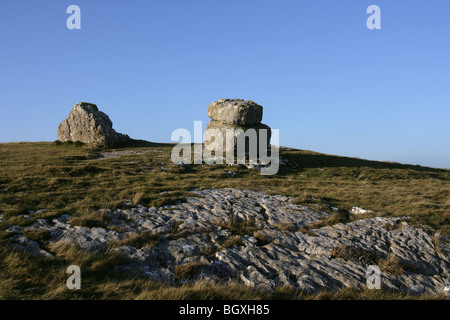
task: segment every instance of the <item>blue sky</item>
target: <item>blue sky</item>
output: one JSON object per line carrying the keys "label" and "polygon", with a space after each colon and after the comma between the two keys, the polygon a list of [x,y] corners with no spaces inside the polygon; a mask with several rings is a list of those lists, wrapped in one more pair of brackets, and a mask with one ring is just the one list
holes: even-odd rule
{"label": "blue sky", "polygon": [[[133,138],[167,143],[174,129],[185,128],[193,132],[194,120],[203,120],[203,129],[208,121],[206,110],[209,103],[220,98],[239,98],[252,100],[264,106],[263,122],[273,128],[280,129],[280,145],[332,154],[437,167],[450,168],[450,1],[446,0],[369,0],[292,1],[280,0],[198,0],[104,1],[92,0],[50,1],[0,0],[0,142],[19,141],[52,141],[57,139],[57,127],[77,102],[85,101],[94,103],[111,118],[117,131],[129,134]],[[81,30],[70,30],[66,28],[67,8],[71,3],[81,7]],[[373,3],[381,8],[381,30],[368,30],[366,8]]]}

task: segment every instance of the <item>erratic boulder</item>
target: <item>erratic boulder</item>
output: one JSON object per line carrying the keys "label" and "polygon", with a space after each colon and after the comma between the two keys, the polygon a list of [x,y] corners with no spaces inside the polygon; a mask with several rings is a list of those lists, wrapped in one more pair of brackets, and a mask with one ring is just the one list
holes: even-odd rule
{"label": "erratic boulder", "polygon": [[61,122],[58,128],[58,140],[62,142],[69,141],[79,141],[85,143],[96,143],[110,145],[114,145],[127,142],[131,140],[128,135],[122,134],[115,131],[112,127],[112,122],[106,114],[98,110],[97,106],[91,103],[81,102],[73,106],[71,111],[65,120]]}
{"label": "erratic boulder", "polygon": [[[221,145],[224,151],[229,144],[233,144],[235,153],[237,151],[238,141],[245,141],[245,153],[249,153],[250,148],[250,144],[256,144],[256,150],[258,154],[265,151],[260,148],[262,146],[267,150],[270,144],[271,132],[270,127],[262,123],[263,107],[252,101],[240,99],[220,99],[213,102],[208,106],[207,113],[211,120],[206,127],[206,132],[209,132],[213,138],[209,139],[205,139],[205,149],[212,150],[217,150]],[[221,132],[221,138],[217,139],[215,132]]]}
{"label": "erratic boulder", "polygon": [[245,100],[241,99],[220,99],[213,102],[208,106],[207,113],[208,117],[214,120],[233,125],[238,125],[247,126],[255,124],[259,124],[262,120],[263,107],[259,105],[252,101]]}
{"label": "erratic boulder", "polygon": [[[250,126],[236,125],[228,124],[218,121],[212,120],[207,123],[206,131],[213,129],[217,130],[221,133],[222,137],[221,141],[215,138],[205,142],[205,147],[211,149],[217,150],[218,145],[226,149],[227,143],[231,143],[234,147],[234,151],[237,152],[238,141],[241,139],[245,139],[245,149],[245,153],[249,153],[249,143],[256,143],[256,150],[259,154],[261,144],[263,144],[264,148],[268,148],[270,143],[271,133],[270,127],[264,124],[260,123]],[[249,129],[253,129],[255,133],[251,133]],[[264,130],[266,134],[262,134]]]}

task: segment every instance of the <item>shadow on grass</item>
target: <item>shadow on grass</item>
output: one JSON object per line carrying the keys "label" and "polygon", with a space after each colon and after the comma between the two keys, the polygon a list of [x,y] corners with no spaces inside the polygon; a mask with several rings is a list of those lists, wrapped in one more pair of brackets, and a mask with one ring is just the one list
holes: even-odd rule
{"label": "shadow on grass", "polygon": [[162,143],[152,142],[144,140],[141,140],[131,139],[131,141],[125,143],[114,145],[114,148],[120,149],[129,148],[150,147],[173,147],[177,144],[175,143]]}
{"label": "shadow on grass", "polygon": [[416,165],[403,164],[392,162],[388,162],[376,161],[354,158],[339,156],[315,153],[299,150],[295,152],[283,152],[282,157],[292,163],[298,163],[299,169],[306,168],[342,167],[357,168],[366,167],[376,169],[406,169],[423,172],[437,172],[435,173],[449,172],[449,169],[442,169],[427,167]]}

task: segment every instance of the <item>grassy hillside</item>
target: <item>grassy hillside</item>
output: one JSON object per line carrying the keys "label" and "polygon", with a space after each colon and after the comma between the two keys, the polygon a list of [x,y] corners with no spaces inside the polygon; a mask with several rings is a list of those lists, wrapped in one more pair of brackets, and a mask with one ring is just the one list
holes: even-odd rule
{"label": "grassy hillside", "polygon": [[[0,212],[2,219],[0,226],[0,281],[0,298],[23,297],[42,298],[171,298],[270,298],[276,297],[305,298],[298,293],[280,291],[275,293],[251,291],[244,287],[227,291],[206,289],[202,284],[180,288],[166,288],[146,280],[129,278],[111,274],[111,267],[117,257],[108,256],[98,257],[81,252],[76,249],[46,248],[61,259],[50,262],[13,252],[4,245],[11,233],[5,230],[12,225],[28,225],[37,219],[54,217],[67,213],[75,217],[72,221],[85,226],[104,226],[106,217],[95,211],[101,208],[116,208],[128,200],[150,206],[159,206],[183,200],[193,188],[203,189],[224,187],[245,188],[294,197],[296,203],[321,206],[323,210],[330,211],[330,206],[346,209],[356,206],[371,210],[378,216],[409,216],[412,224],[429,226],[450,237],[450,170],[437,169],[393,163],[372,161],[321,154],[309,151],[284,149],[280,152],[282,159],[287,161],[275,176],[261,176],[257,170],[239,166],[215,165],[195,165],[177,166],[170,161],[171,144],[136,143],[120,150],[146,151],[142,154],[124,155],[114,158],[97,159],[100,153],[113,151],[79,144],[37,143],[14,143],[0,144]],[[82,254],[88,273],[82,277],[90,285],[89,290],[77,293],[61,289],[54,289],[65,275],[61,267]],[[340,298],[355,297],[354,293],[347,291],[333,297]],[[45,235],[30,236],[45,246]],[[22,216],[30,211],[36,212],[31,218]],[[360,298],[371,297],[366,293],[358,293]],[[339,222],[338,216],[327,223]],[[176,191],[167,194],[162,191]]]}

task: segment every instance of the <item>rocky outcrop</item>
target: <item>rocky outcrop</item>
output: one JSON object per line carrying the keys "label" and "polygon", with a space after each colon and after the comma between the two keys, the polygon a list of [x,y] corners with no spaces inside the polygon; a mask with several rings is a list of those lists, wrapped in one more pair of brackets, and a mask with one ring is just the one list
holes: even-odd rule
{"label": "rocky outcrop", "polygon": [[[256,137],[252,140],[242,140],[245,145],[245,153],[249,152],[250,143],[254,143],[256,151],[260,155],[260,147],[262,144],[266,150],[270,144],[271,132],[270,127],[262,123],[263,107],[252,101],[248,101],[240,99],[220,99],[208,105],[207,114],[212,120],[207,124],[205,133],[209,131],[214,138],[210,139],[205,139],[205,149],[214,150],[221,148],[225,151],[227,143],[233,143],[234,148],[234,152],[238,152],[237,145],[238,147],[239,136],[244,136],[253,137],[251,132],[253,129]],[[214,131],[218,131],[223,139],[218,139]]]}
{"label": "rocky outcrop", "polygon": [[61,122],[58,128],[58,138],[60,142],[71,141],[79,141],[85,143],[96,143],[109,145],[113,145],[123,143],[130,141],[129,135],[118,133],[113,129],[111,121],[107,115],[99,110],[95,104],[83,102],[79,102],[74,106],[65,120]]}
{"label": "rocky outcrop", "polygon": [[[448,283],[450,270],[450,239],[424,230],[408,224],[403,217],[390,218],[378,217],[337,224],[318,228],[313,226],[330,215],[313,206],[309,207],[293,204],[290,198],[278,195],[271,195],[249,190],[227,189],[211,189],[194,192],[198,197],[189,197],[185,203],[160,207],[146,207],[140,205],[126,209],[101,210],[110,217],[106,228],[89,228],[70,225],[70,215],[64,215],[51,221],[39,219],[28,227],[13,226],[15,232],[34,230],[47,230],[51,235],[50,243],[76,243],[79,247],[95,252],[116,251],[129,262],[115,267],[118,272],[137,273],[165,283],[181,283],[198,279],[208,279],[221,282],[238,281],[252,287],[265,288],[269,290],[282,286],[309,292],[332,290],[346,287],[365,288],[367,279],[367,269],[369,265],[378,265],[381,270],[381,285],[384,289],[404,292],[417,295],[428,294],[443,294]],[[34,243],[30,244],[24,236],[11,239],[11,246],[53,259]],[[195,265],[196,277],[184,279],[177,270],[182,266]]]}

